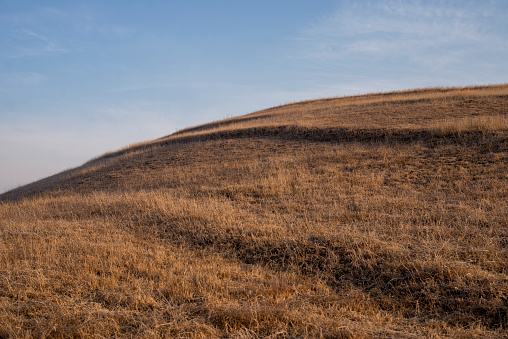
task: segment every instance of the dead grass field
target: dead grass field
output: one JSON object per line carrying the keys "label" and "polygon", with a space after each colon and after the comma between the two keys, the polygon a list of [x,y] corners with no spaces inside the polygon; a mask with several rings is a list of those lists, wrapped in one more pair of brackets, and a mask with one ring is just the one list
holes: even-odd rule
{"label": "dead grass field", "polygon": [[0,195],[0,338],[61,337],[103,337],[374,338],[508,338],[508,85],[479,87],[427,89],[308,101],[290,104],[187,129],[159,139],[138,144],[95,158],[82,166]]}

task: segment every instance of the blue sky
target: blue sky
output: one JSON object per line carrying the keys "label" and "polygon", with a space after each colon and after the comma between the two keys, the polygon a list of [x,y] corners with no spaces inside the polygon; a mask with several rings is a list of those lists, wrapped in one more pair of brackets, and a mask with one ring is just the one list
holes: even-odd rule
{"label": "blue sky", "polygon": [[161,137],[182,128],[299,100],[373,92],[436,86],[456,86],[507,83],[508,77],[508,1],[293,1],[279,0],[263,1],[46,1],[0,0],[0,192],[79,165],[93,157],[135,142]]}

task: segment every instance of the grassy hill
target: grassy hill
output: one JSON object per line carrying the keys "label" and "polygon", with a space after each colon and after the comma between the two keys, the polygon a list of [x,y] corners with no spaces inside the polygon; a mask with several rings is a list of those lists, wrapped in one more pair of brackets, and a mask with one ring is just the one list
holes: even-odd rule
{"label": "grassy hill", "polygon": [[81,166],[0,195],[0,337],[209,337],[280,338],[299,337],[352,338],[508,337],[508,85],[460,88],[436,88],[307,101],[290,104],[182,130],[162,138],[138,144],[96,158]]}

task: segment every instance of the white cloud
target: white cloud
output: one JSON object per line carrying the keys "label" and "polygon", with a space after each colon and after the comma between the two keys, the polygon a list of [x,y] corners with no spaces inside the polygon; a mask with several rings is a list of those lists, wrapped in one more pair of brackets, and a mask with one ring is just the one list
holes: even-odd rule
{"label": "white cloud", "polygon": [[[316,20],[314,24],[304,28],[294,40],[294,58],[301,60],[303,70],[317,87],[321,84],[343,88],[342,84],[349,84],[354,88],[363,87],[375,90],[381,90],[442,85],[464,85],[505,82],[508,75],[508,65],[505,61],[508,57],[508,7],[499,1],[395,1],[341,1],[333,12]],[[373,84],[394,83],[389,89],[382,85],[373,88]]]}
{"label": "white cloud", "polygon": [[[322,18],[314,25],[303,32],[304,40],[314,42],[310,49],[309,57],[325,59],[347,57],[352,55],[375,54],[375,58],[391,56],[405,56],[416,62],[421,62],[420,54],[432,56],[442,53],[471,52],[480,49],[489,50],[493,49],[506,51],[506,37],[489,29],[489,10],[477,11],[465,3],[460,6],[450,6],[443,3],[425,2],[385,1],[387,2],[370,2],[359,4],[355,2],[345,2],[332,15]],[[449,58],[449,62],[456,62],[457,58]]]}
{"label": "white cloud", "polygon": [[14,51],[10,56],[10,58],[21,58],[29,56],[34,56],[45,55],[55,53],[65,53],[68,51],[52,38],[46,36],[41,33],[36,32],[33,30],[24,28],[13,31],[13,35],[17,40],[22,42],[22,46],[17,46]]}
{"label": "white cloud", "polygon": [[98,47],[94,41],[98,36],[113,38],[126,38],[137,32],[135,28],[127,25],[120,25],[106,21],[100,16],[98,11],[83,5],[75,6],[70,5],[64,10],[51,7],[40,7],[29,11],[7,15],[0,15],[0,21],[12,28],[3,34],[8,34],[7,44],[3,46],[3,53],[12,59],[63,53],[80,52]]}

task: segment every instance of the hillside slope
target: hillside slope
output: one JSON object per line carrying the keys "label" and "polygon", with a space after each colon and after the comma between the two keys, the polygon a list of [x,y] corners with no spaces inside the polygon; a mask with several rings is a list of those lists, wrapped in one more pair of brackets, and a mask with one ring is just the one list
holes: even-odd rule
{"label": "hillside slope", "polygon": [[502,337],[508,333],[508,85],[479,87],[427,89],[307,101],[282,106],[182,130],[162,138],[138,144],[95,158],[82,166],[0,195],[0,337],[128,336],[241,337]]}

